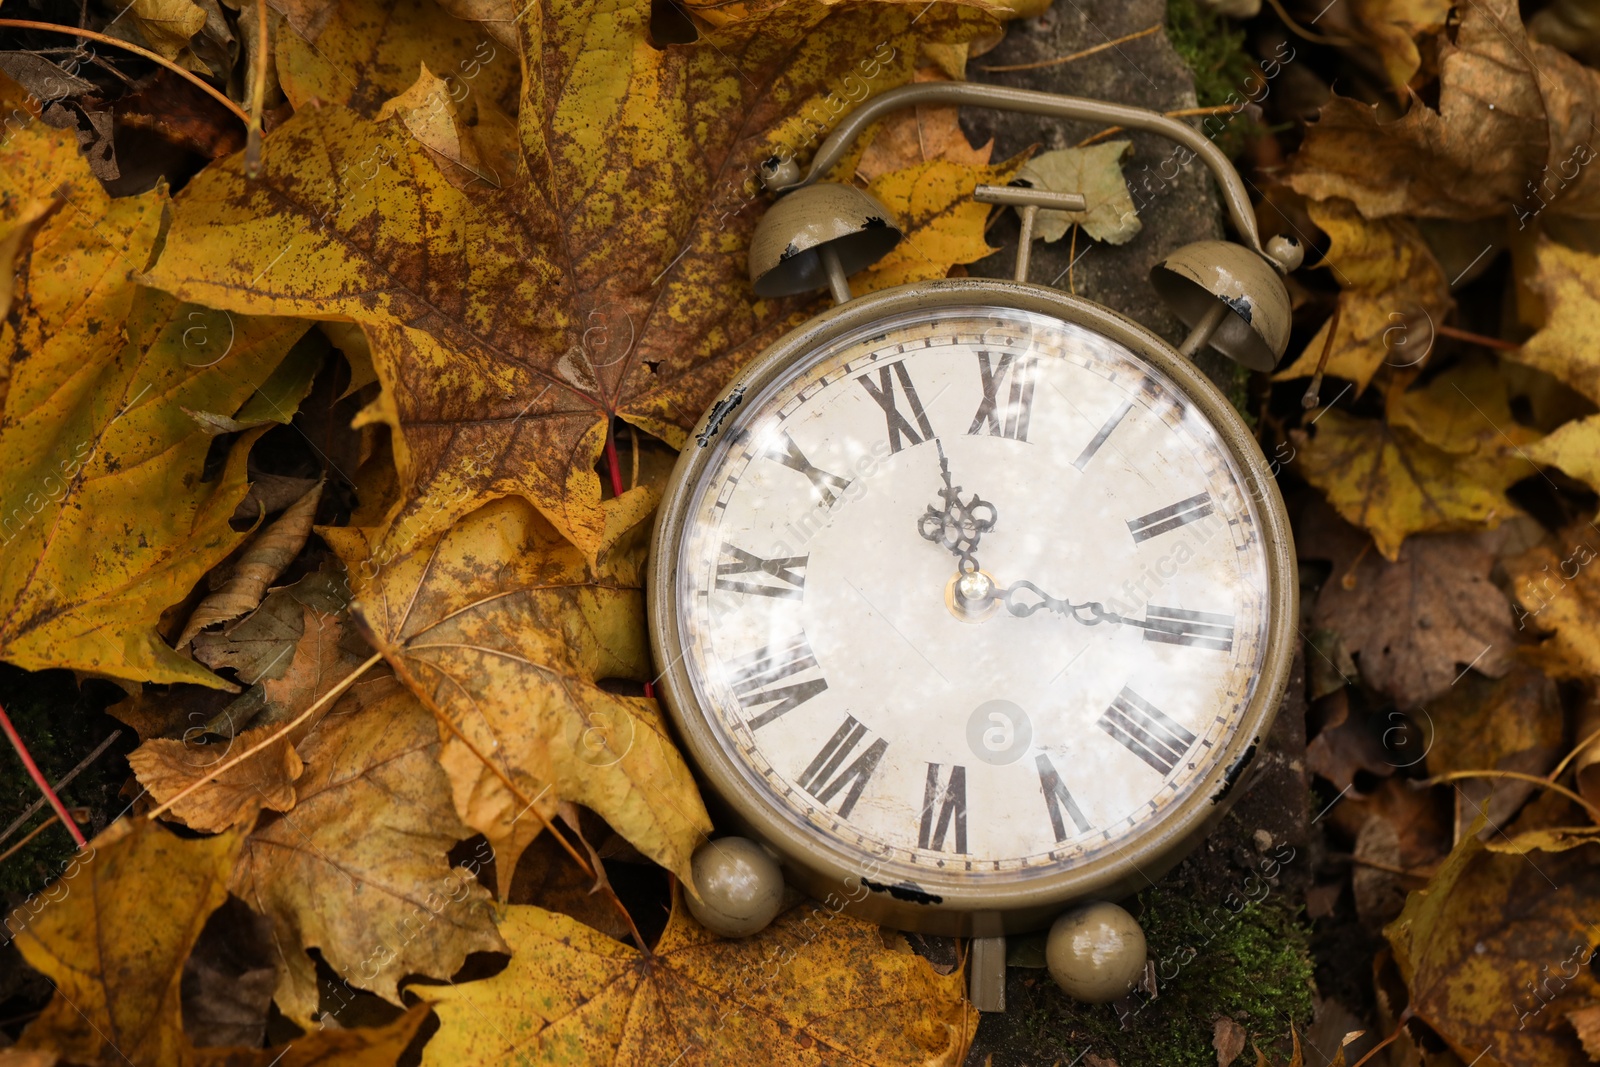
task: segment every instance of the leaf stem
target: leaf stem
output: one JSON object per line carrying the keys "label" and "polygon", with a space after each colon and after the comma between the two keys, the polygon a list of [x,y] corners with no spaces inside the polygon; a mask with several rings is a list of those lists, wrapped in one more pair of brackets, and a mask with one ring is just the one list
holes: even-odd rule
{"label": "leaf stem", "polygon": [[88,845],[86,840],[39,768],[4,708],[0,706],[0,724],[27,771],[52,807],[58,817],[71,834],[80,850]]}
{"label": "leaf stem", "polygon": [[245,173],[247,178],[253,179],[259,176],[262,132],[262,121],[269,43],[269,24],[267,0],[256,0],[258,50],[251,90],[251,105],[245,157]]}
{"label": "leaf stem", "polygon": [[1553,782],[1557,780],[1577,756],[1586,748],[1600,738],[1600,729],[1591,733],[1576,745],[1557,765],[1546,777],[1547,781]]}
{"label": "leaf stem", "polygon": [[148,818],[155,819],[196,790],[209,783],[228,770],[283,738],[325,705],[338,698],[364,673],[383,658],[381,652],[375,654],[358,666],[303,712],[240,755],[224,761],[149,813]]}
{"label": "leaf stem", "polygon": [[1494,350],[1505,351],[1514,351],[1522,348],[1520,344],[1446,325],[1439,325],[1434,328],[1438,335],[1464,341]]}
{"label": "leaf stem", "polygon": [[14,19],[0,19],[0,28],[31,29],[79,36],[126,50],[158,64],[186,79],[222,104],[248,127],[251,123],[250,116],[224,94],[192,73],[156,53],[122,40],[90,30],[37,21]]}
{"label": "leaf stem", "polygon": [[1557,793],[1582,806],[1596,822],[1600,824],[1600,810],[1573,791],[1546,778],[1521,772],[1488,769],[1451,772],[1422,780],[1418,785],[1429,786],[1465,779],[1506,779],[1526,782]]}
{"label": "leaf stem", "polygon": [[607,463],[610,483],[614,496],[620,497],[625,492],[621,475],[620,464],[615,440],[614,425],[614,420],[608,425],[605,443],[605,456]]}

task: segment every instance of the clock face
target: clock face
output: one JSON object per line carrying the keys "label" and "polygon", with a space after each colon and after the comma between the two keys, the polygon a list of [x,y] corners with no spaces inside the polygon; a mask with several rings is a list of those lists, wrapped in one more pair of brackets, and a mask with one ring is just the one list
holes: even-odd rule
{"label": "clock face", "polygon": [[740,405],[699,469],[673,562],[677,627],[692,698],[730,762],[774,811],[890,882],[938,875],[979,885],[1036,879],[1118,851],[1162,823],[1222,759],[1256,688],[1268,642],[1269,564],[1248,482],[1220,435],[1169,379],[1113,339],[1049,316],[1003,308],[961,307],[896,316],[825,345]]}

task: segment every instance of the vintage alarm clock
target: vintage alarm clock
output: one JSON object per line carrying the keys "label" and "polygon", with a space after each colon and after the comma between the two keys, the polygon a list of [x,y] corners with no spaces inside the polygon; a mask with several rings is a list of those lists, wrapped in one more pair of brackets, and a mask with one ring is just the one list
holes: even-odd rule
{"label": "vintage alarm clock", "polygon": [[[1223,154],[1196,130],[1144,109],[994,86],[934,82],[889,91],[857,109],[823,145],[803,178],[795,164],[771,163],[764,177],[779,197],[757,226],[748,264],[756,292],[767,298],[830,289],[837,305],[784,336],[744,369],[708,411],[674,470],[654,529],[648,596],[661,696],[712,799],[745,836],[710,841],[694,855],[695,912],[718,933],[752,934],[776,914],[784,880],[867,918],[908,930],[972,938],[972,999],[983,1010],[1003,1010],[1004,935],[1051,927],[1046,958],[1067,992],[1095,1002],[1124,995],[1145,971],[1145,943],[1135,920],[1113,902],[1149,885],[1199,842],[1230,803],[1282,700],[1294,647],[1297,586],[1294,553],[1284,506],[1251,430],[1190,359],[1208,344],[1253,370],[1271,370],[1287,345],[1290,301],[1281,274],[1299,264],[1299,248],[1280,238],[1263,250],[1242,180]],[[1179,349],[1109,308],[1026,280],[1032,224],[1040,208],[1082,209],[1081,196],[1015,186],[978,188],[977,200],[1017,207],[1023,219],[1014,280],[939,279],[852,298],[846,276],[883,256],[902,236],[886,210],[859,188],[819,182],[865,127],[892,109],[926,103],[975,105],[1114,124],[1166,135],[1212,169],[1243,245],[1211,240],[1180,248],[1152,271],[1153,284],[1192,330]]]}

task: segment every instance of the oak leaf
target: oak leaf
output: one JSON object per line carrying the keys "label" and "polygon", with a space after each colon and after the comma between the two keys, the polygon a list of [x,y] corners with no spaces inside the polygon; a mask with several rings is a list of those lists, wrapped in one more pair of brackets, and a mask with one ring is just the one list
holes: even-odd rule
{"label": "oak leaf", "polygon": [[488,894],[464,868],[451,869],[445,853],[470,834],[451,809],[445,777],[437,762],[439,743],[434,719],[389,675],[360,680],[298,748],[307,768],[296,784],[294,810],[264,819],[248,838],[228,884],[229,890],[272,920],[280,956],[276,1000],[285,1015],[305,1026],[318,1005],[319,989],[311,948],[351,984],[398,1003],[397,981],[408,973],[448,978],[472,951],[505,950],[493,922]]}
{"label": "oak leaf", "polygon": [[[0,535],[6,539],[0,557],[0,658],[27,669],[62,667],[128,680],[228,684],[161,642],[152,623],[243,539],[228,523],[245,490],[245,462],[251,435],[235,444],[220,478],[203,483],[201,475],[211,440],[182,409],[234,412],[255,392],[306,328],[306,323],[208,313],[133,282],[152,252],[168,199],[162,188],[135,197],[109,198],[78,153],[73,135],[33,121],[0,143],[0,234],[37,212],[37,191],[52,181],[56,199],[19,246],[13,307],[0,329],[0,362],[8,376],[0,425]],[[15,86],[0,78],[0,112],[20,104]]]}
{"label": "oak leaf", "polygon": [[[605,34],[593,34],[602,5],[592,1],[535,5],[518,24],[528,71],[519,112],[520,157],[499,188],[478,186],[469,194],[453,187],[398,115],[371,123],[340,107],[301,110],[265,141],[260,179],[247,182],[238,157],[206,169],[179,195],[164,252],[150,274],[155,285],[220,307],[360,322],[384,391],[363,418],[395,427],[395,458],[405,496],[385,527],[397,552],[497,497],[514,493],[527,499],[590,557],[649,510],[645,493],[602,503],[595,466],[613,415],[678,445],[732,372],[795,321],[798,303],[755,300],[745,274],[744,254],[756,217],[757,164],[774,155],[806,150],[848,102],[833,91],[848,74],[877,92],[908,80],[917,39],[969,37],[994,25],[971,10],[854,2],[825,6],[803,0],[702,35],[694,45],[654,48],[649,44],[650,0],[604,5]],[[618,339],[602,359],[593,358],[597,332]]]}
{"label": "oak leaf", "polygon": [[[1310,217],[1331,239],[1323,260],[1340,286],[1337,332],[1324,370],[1327,374],[1354,382],[1359,396],[1385,362],[1398,368],[1418,365],[1427,357],[1437,330],[1453,307],[1449,284],[1441,267],[1414,224],[1402,219],[1365,220],[1349,201],[1337,199],[1307,204]],[[1276,375],[1277,381],[1305,377],[1315,373],[1335,322],[1331,317],[1307,344],[1298,359]]]}
{"label": "oak leaf", "polygon": [[836,1063],[954,1067],[960,1063],[977,1025],[977,1016],[963,1001],[963,974],[940,975],[921,957],[885,947],[878,928],[810,901],[790,909],[760,934],[741,940],[722,940],[696,924],[679,903],[658,943],[648,956],[562,915],[526,906],[510,906],[502,928],[514,952],[508,969],[489,979],[445,987],[417,987],[416,992],[434,1001],[443,1025],[424,1051],[425,1067],[504,1063],[515,1051],[533,1062],[560,1062],[577,1067],[655,1067],[662,1064],[728,1063],[752,1054],[771,1067],[815,1067]]}
{"label": "oak leaf", "polygon": [[1503,491],[1514,482],[1537,473],[1523,446],[1540,436],[1510,419],[1503,378],[1465,370],[1439,375],[1420,390],[1391,389],[1386,398],[1386,419],[1356,418],[1330,407],[1312,418],[1311,431],[1293,431],[1299,469],[1345,519],[1368,530],[1385,559],[1396,561],[1402,543],[1410,534],[1490,528],[1519,511]]}
{"label": "oak leaf", "polygon": [[228,875],[243,842],[238,834],[184,840],[142,817],[118,820],[73,859],[60,880],[45,891],[46,902],[31,915],[19,908],[6,923],[25,959],[53,981],[57,994],[21,1035],[19,1049],[59,1055],[72,1063],[142,1067],[308,1067],[314,1064],[386,1067],[394,1063],[428,1013],[421,1005],[384,1028],[311,1033],[282,1049],[193,1047],[183,1033],[180,987],[184,964],[209,915],[226,899]]}
{"label": "oak leaf", "polygon": [[460,818],[494,844],[502,896],[520,855],[564,799],[591,808],[650,859],[686,878],[690,855],[711,827],[691,776],[653,699],[620,695],[596,684],[609,677],[645,682],[654,676],[644,623],[642,546],[637,537],[606,555],[595,569],[523,500],[508,498],[489,505],[372,572],[372,545],[358,529],[326,530],[323,535],[352,570],[356,613],[373,644],[446,726],[440,761],[448,773]]}
{"label": "oak leaf", "polygon": [[1515,0],[1484,0],[1464,5],[1454,40],[1440,37],[1438,111],[1413,96],[1407,113],[1392,124],[1379,122],[1376,108],[1339,96],[1324,106],[1293,160],[1287,182],[1295,190],[1317,201],[1339,196],[1351,200],[1368,219],[1401,214],[1440,218],[1481,218],[1513,208],[1525,221],[1543,210],[1584,217],[1600,214],[1600,183],[1587,165],[1595,156],[1586,144],[1600,91],[1600,75],[1560,51],[1527,38]]}

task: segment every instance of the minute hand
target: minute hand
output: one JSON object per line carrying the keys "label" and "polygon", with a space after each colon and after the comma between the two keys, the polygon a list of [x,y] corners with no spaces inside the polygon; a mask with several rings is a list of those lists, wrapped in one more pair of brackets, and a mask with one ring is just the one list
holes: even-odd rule
{"label": "minute hand", "polygon": [[[1017,617],[1028,617],[1042,609],[1065,615],[1086,626],[1098,625],[1102,623],[1123,624],[1144,628],[1148,625],[1142,620],[1132,619],[1105,610],[1101,602],[1091,601],[1075,604],[1069,600],[1052,597],[1031,581],[1016,581],[1003,589],[996,590],[995,594],[1010,614]],[[1029,602],[1029,593],[1038,598],[1037,602]]]}

